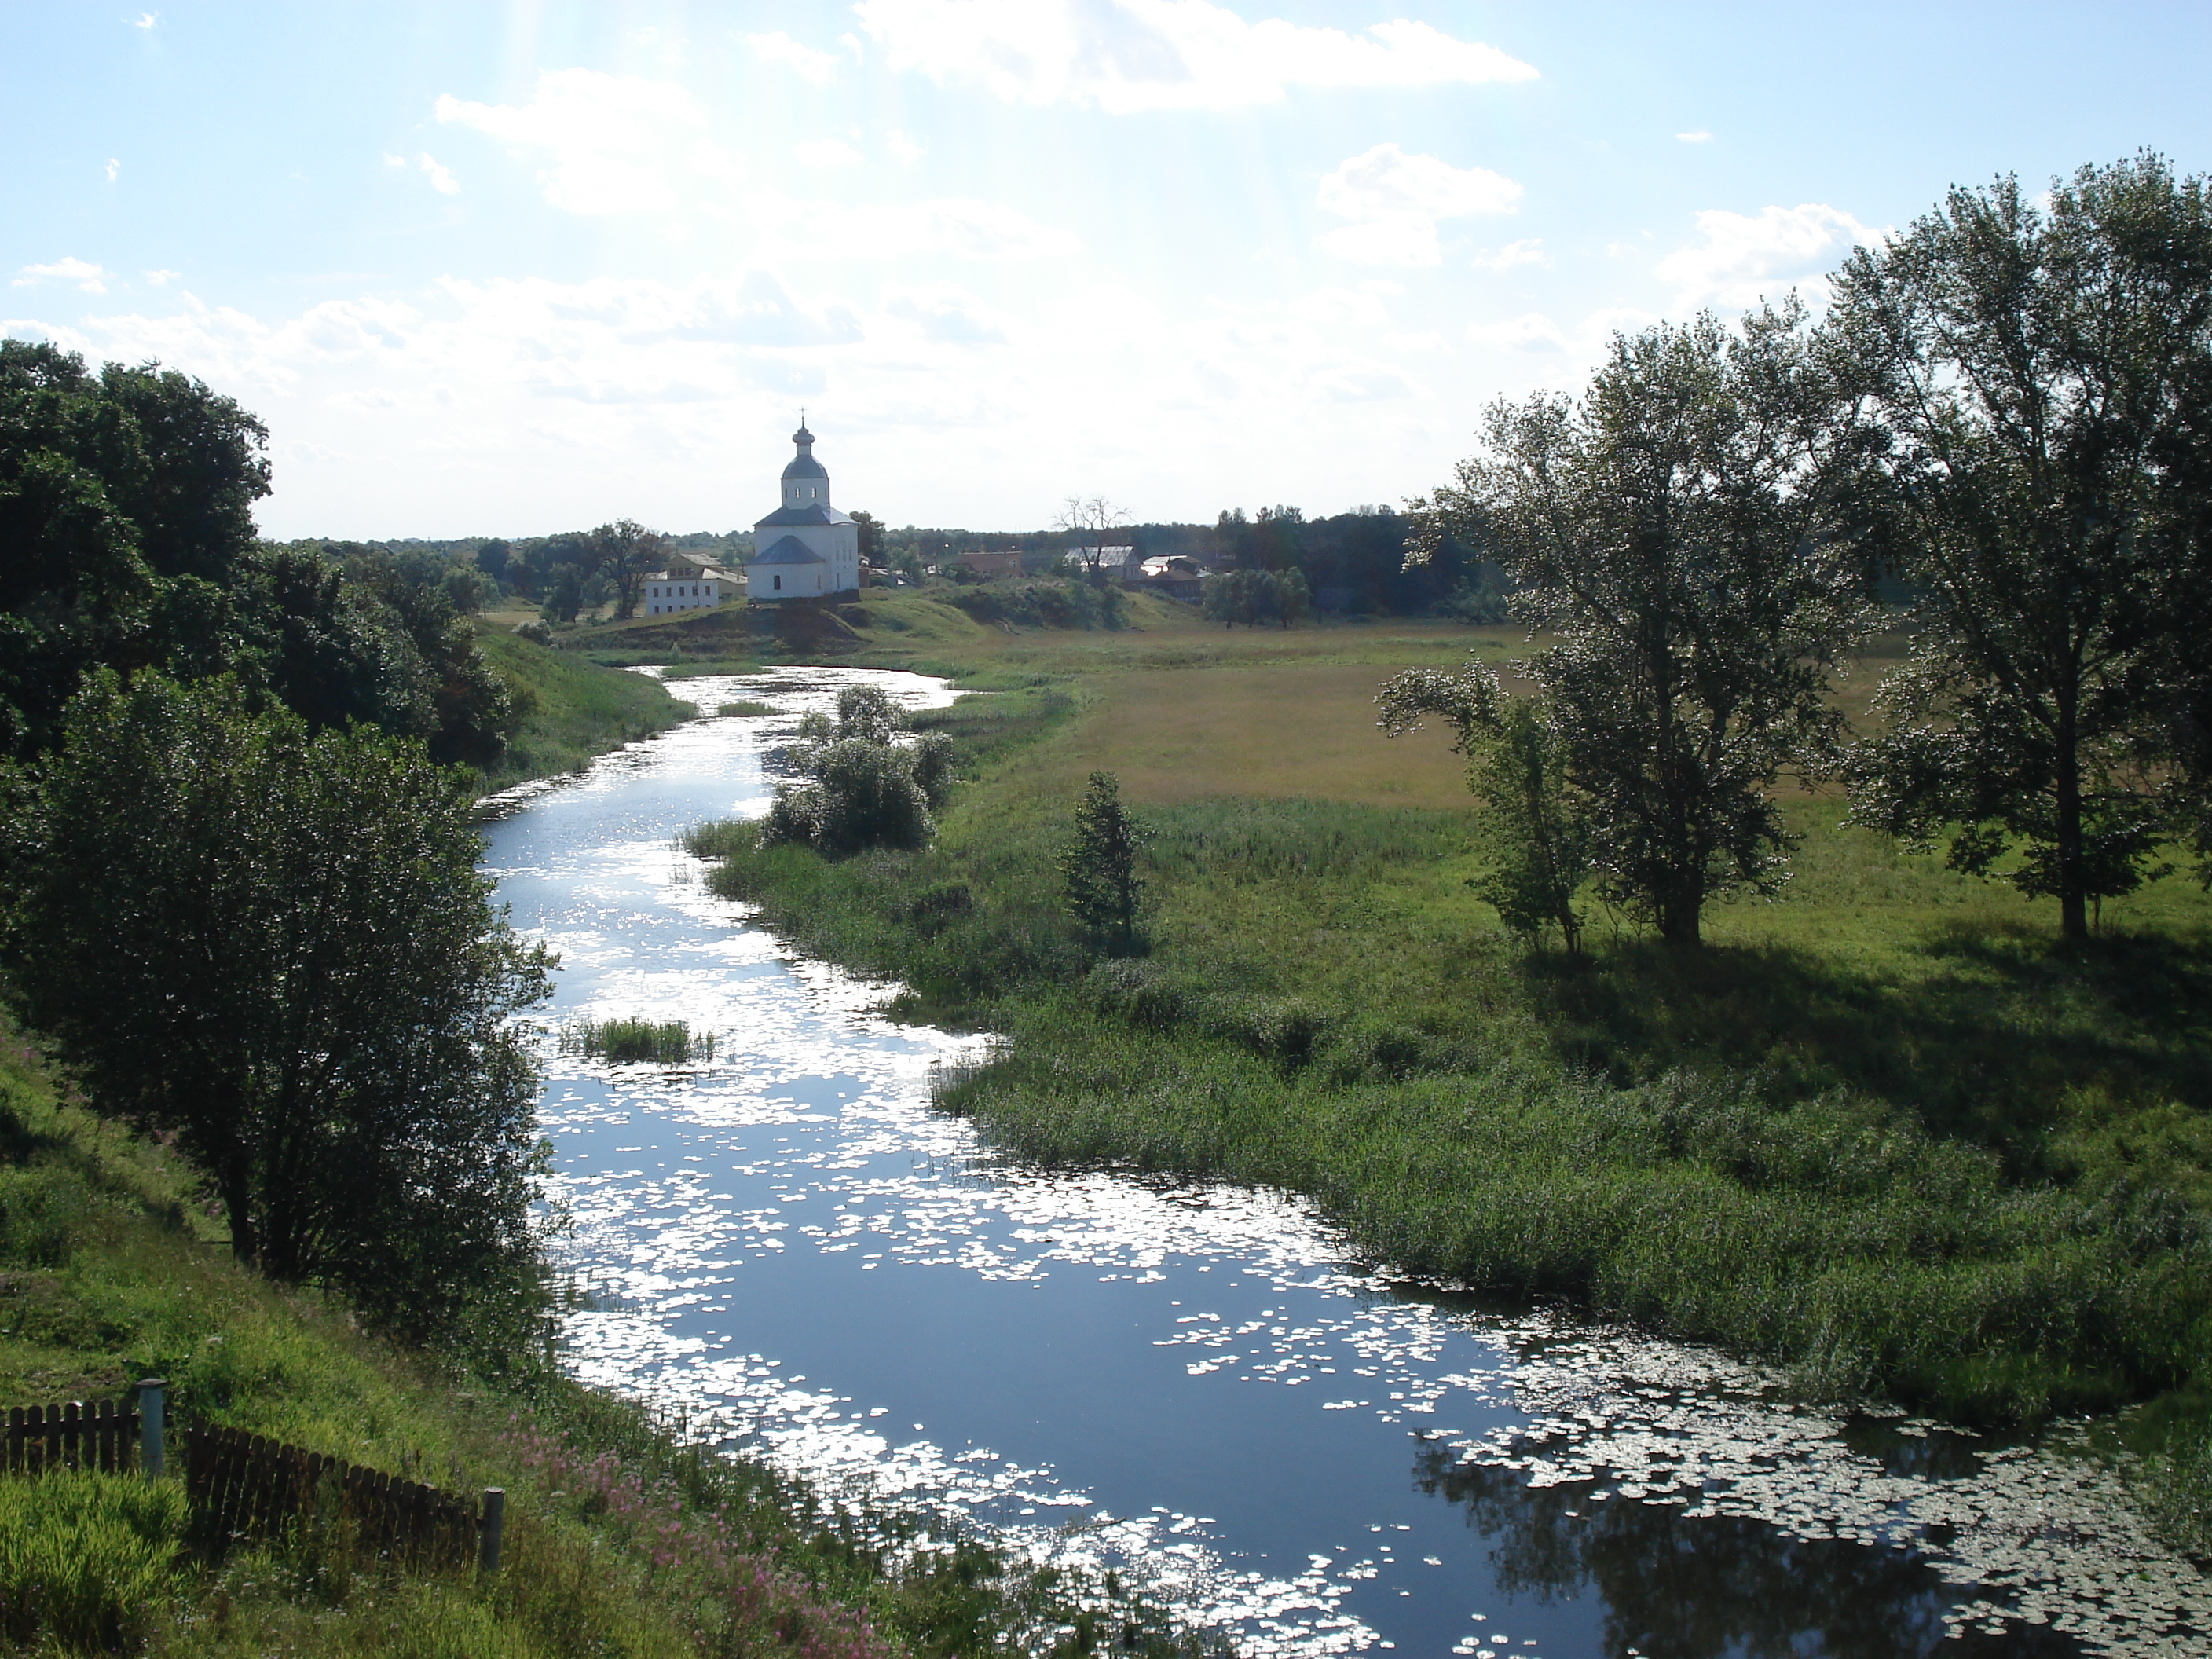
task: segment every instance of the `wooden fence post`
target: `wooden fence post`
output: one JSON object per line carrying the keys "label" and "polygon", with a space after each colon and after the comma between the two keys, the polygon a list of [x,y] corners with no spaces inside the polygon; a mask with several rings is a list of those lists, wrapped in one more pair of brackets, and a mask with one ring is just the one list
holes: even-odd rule
{"label": "wooden fence post", "polygon": [[164,1378],[144,1378],[138,1384],[142,1469],[147,1480],[161,1479],[164,1465]]}
{"label": "wooden fence post", "polygon": [[486,1575],[496,1574],[500,1569],[501,1550],[505,1492],[500,1488],[487,1488],[483,1492],[482,1520],[480,1525],[480,1571]]}

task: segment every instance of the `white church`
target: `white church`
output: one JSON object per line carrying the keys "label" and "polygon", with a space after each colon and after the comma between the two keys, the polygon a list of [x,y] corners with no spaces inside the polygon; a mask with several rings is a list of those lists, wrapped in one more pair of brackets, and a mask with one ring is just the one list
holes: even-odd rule
{"label": "white church", "polygon": [[755,602],[775,602],[858,592],[860,583],[857,524],[831,505],[829,474],[812,453],[813,434],[805,428],[804,416],[793,438],[798,452],[782,473],[781,507],[756,523],[756,555],[745,569],[746,597]]}

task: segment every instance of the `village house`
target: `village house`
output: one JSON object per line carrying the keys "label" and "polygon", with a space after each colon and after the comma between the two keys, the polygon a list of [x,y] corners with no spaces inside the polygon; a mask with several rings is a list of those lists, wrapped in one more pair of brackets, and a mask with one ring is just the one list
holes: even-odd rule
{"label": "village house", "polygon": [[647,614],[655,615],[687,611],[716,608],[723,598],[738,592],[741,578],[708,562],[689,559],[680,555],[672,557],[668,568],[647,574],[641,599]]}

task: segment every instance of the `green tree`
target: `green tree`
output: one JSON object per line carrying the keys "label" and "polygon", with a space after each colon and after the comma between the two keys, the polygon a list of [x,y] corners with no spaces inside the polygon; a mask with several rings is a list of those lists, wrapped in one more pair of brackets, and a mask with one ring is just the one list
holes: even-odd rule
{"label": "green tree", "polygon": [[496,585],[502,585],[509,580],[508,568],[512,550],[510,544],[504,539],[494,538],[481,544],[474,556],[474,562],[477,569]]}
{"label": "green tree", "polygon": [[1486,453],[1460,464],[1455,482],[1423,505],[1414,556],[1443,533],[1483,547],[1518,586],[1521,613],[1557,637],[1528,665],[1565,744],[1565,779],[1588,801],[1601,893],[1677,944],[1696,943],[1706,900],[1735,887],[1769,893],[1784,878],[1787,836],[1770,791],[1784,768],[1825,769],[1837,748],[1841,720],[1826,696],[1838,656],[1869,624],[1865,579],[1848,517],[1850,453],[1838,434],[1836,386],[1816,359],[1799,308],[1749,317],[1739,337],[1711,318],[1619,338],[1579,400],[1546,394],[1490,410]]}
{"label": "green tree", "polygon": [[535,1065],[512,1016],[544,995],[550,957],[508,930],[492,908],[465,776],[431,763],[420,745],[359,727],[314,736],[288,710],[251,713],[243,690],[227,678],[183,687],[147,673],[128,683],[102,670],[69,708],[63,742],[34,793],[17,774],[9,854],[15,902],[0,939],[9,987],[27,1024],[47,1036],[99,1109],[175,1138],[223,1204],[235,1253],[278,1279],[335,1285],[380,1320],[433,1335],[471,1304],[532,1282],[538,1256],[529,1212],[538,1165]]}
{"label": "green tree", "polygon": [[856,510],[850,514],[855,525],[858,556],[862,566],[881,568],[884,559],[884,526],[881,521],[865,510]]}
{"label": "green tree", "polygon": [[1108,936],[1117,948],[1128,949],[1135,940],[1142,884],[1135,873],[1135,858],[1151,833],[1121,805],[1115,775],[1102,771],[1091,773],[1086,790],[1075,811],[1073,836],[1056,859],[1068,909],[1088,927]]}
{"label": "green tree", "polygon": [[62,712],[88,670],[105,663],[126,668],[172,659],[183,672],[196,672],[240,635],[226,596],[255,544],[251,504],[269,489],[264,430],[252,416],[198,381],[153,364],[88,372],[82,358],[47,344],[0,339],[0,749],[22,756],[40,751],[56,739]]}
{"label": "green tree", "polygon": [[597,574],[605,577],[612,588],[618,620],[635,617],[645,580],[653,570],[666,567],[672,547],[667,537],[648,531],[635,521],[626,520],[600,526],[592,533],[598,560]]}
{"label": "green tree", "polygon": [[1839,273],[1831,326],[1866,399],[1864,436],[1887,479],[1899,568],[1916,590],[1911,659],[1882,690],[1891,728],[1853,758],[1853,816],[1918,844],[1953,828],[1952,864],[1985,872],[2016,842],[2027,855],[2011,878],[2025,890],[2057,897],[2063,937],[2085,938],[2090,903],[2134,887],[2162,831],[2158,800],[2175,758],[2176,669],[2203,633],[2205,520],[2174,489],[2203,499],[2205,434],[2212,421],[2212,209],[2203,179],[2177,179],[2162,159],[2148,155],[2057,182],[2044,209],[2008,177],[1979,190],[1959,189],[1900,237],[1856,253]]}
{"label": "green tree", "polygon": [[574,624],[583,605],[585,571],[576,564],[564,562],[553,567],[550,572],[546,597],[541,605],[541,615],[546,622]]}
{"label": "green tree", "polygon": [[902,709],[879,687],[859,685],[840,690],[836,719],[811,712],[799,722],[799,745],[790,753],[805,775],[804,782],[779,785],[762,828],[763,844],[803,843],[834,859],[874,848],[911,849],[927,845],[934,832],[933,811],[942,806],[951,782],[951,743],[944,735],[932,732],[914,742],[901,740],[907,724]]}
{"label": "green tree", "polygon": [[1508,697],[1493,670],[1473,661],[1462,671],[1413,670],[1394,677],[1378,693],[1379,726],[1389,738],[1419,730],[1424,716],[1441,717],[1454,731],[1453,750],[1467,757],[1468,782],[1480,806],[1475,822],[1477,850],[1489,868],[1469,886],[1496,908],[1509,929],[1531,945],[1556,927],[1568,952],[1578,952],[1584,917],[1574,901],[1592,872],[1595,838],[1583,800],[1567,781],[1570,747],[1557,723],[1538,696]]}

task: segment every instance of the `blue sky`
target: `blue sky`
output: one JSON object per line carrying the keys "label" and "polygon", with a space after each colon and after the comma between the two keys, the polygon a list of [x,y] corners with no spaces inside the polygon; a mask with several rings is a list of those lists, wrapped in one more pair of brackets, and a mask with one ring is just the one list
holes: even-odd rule
{"label": "blue sky", "polygon": [[863,0],[860,4],[30,4],[0,8],[0,331],[130,362],[159,356],[235,397],[269,423],[276,487],[260,519],[274,536],[528,535],[628,515],[667,529],[732,528],[766,512],[802,404],[844,505],[902,522],[1014,530],[1046,525],[1065,496],[1104,495],[1142,519],[1210,519],[1223,507],[1291,502],[1316,514],[1415,495],[1444,477],[1492,398],[1577,382],[1613,330],[1819,286],[1850,244],[1923,213],[1948,187],[2011,170],[2031,182],[2150,146],[2187,172],[2212,169],[2212,6],[2195,5],[1568,5],[1188,0]]}

